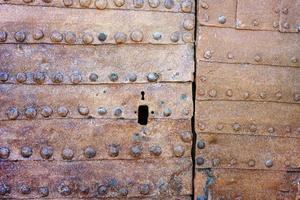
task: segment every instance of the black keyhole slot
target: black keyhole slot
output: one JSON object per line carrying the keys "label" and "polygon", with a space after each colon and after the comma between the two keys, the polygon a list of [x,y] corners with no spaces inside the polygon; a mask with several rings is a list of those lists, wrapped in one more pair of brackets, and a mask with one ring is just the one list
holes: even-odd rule
{"label": "black keyhole slot", "polygon": [[149,109],[147,105],[140,105],[138,109],[138,123],[142,125],[147,125],[149,113]]}
{"label": "black keyhole slot", "polygon": [[141,96],[141,100],[144,100],[145,99],[144,95],[145,97],[145,92],[143,90],[141,93],[142,98]]}

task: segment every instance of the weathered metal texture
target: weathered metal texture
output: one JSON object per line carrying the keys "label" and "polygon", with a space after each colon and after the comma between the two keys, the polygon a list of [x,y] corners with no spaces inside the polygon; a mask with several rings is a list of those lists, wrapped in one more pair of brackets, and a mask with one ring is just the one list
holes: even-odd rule
{"label": "weathered metal texture", "polygon": [[[190,157],[191,153],[193,135],[191,131],[191,125],[190,120],[150,120],[146,126],[139,125],[136,120],[88,119],[79,120],[67,119],[63,120],[57,119],[51,120],[32,120],[20,121],[22,120],[1,122],[0,127],[0,137],[1,135],[0,148],[9,148],[9,153],[7,157],[0,160],[86,160],[113,159],[129,159],[185,157]],[[32,154],[27,157],[22,156],[22,147],[28,147],[32,149]],[[65,149],[71,149],[74,155],[70,159],[66,159],[63,153]],[[138,153],[134,154],[134,148],[137,148]]]}
{"label": "weathered metal texture", "polygon": [[[142,12],[119,10],[108,10],[100,12],[92,9],[68,9],[44,7],[5,5],[1,5],[0,9],[1,15],[1,28],[3,32],[1,36],[3,36],[2,42],[15,43],[43,43],[82,44],[94,44],[92,45],[109,44],[138,43],[171,44],[181,44],[193,42],[194,14],[171,13],[161,12]],[[18,15],[13,15],[10,13],[18,13]]]}
{"label": "weathered metal texture", "polygon": [[277,30],[279,29],[279,25],[280,5],[280,0],[262,0],[264,1],[258,0],[249,1],[247,0],[236,0],[238,1],[237,6],[237,12],[236,27],[239,29],[263,30]]}
{"label": "weathered metal texture", "polygon": [[211,62],[198,62],[196,81],[197,100],[230,100],[235,101],[239,100],[248,101],[278,102],[291,103],[300,103],[300,72],[297,68],[291,67],[280,67],[256,65],[240,64],[210,63]]}
{"label": "weathered metal texture", "polygon": [[297,200],[300,194],[299,185],[300,177],[300,173],[294,173],[265,170],[251,170],[219,169],[213,170],[197,170],[195,178],[195,200],[199,200],[208,195],[210,200],[217,200],[221,199],[226,200],[238,199],[249,200],[261,200],[266,199],[275,200]]}
{"label": "weathered metal texture", "polygon": [[[79,73],[81,76],[81,81],[76,84],[122,83],[142,83],[152,81],[163,82],[184,81],[188,82],[193,80],[194,63],[193,58],[194,54],[192,45],[142,45],[137,47],[136,45],[126,45],[118,46],[114,45],[88,46],[83,47],[78,45],[74,46],[64,45],[55,46],[46,44],[45,45],[31,44],[33,45],[21,44],[17,45],[13,44],[2,44],[0,47],[0,73],[8,75],[7,79],[1,79],[0,83],[37,84],[73,84],[70,78],[73,74]],[[34,74],[41,72],[45,75],[45,81],[37,83],[33,78]],[[157,80],[149,80],[148,75],[155,72],[158,76]],[[113,73],[117,75],[117,79],[111,79],[110,76]]]}
{"label": "weathered metal texture", "polygon": [[[300,161],[299,157],[300,147],[300,138],[287,138],[268,136],[237,135],[206,133],[201,133],[196,139],[201,143],[205,142],[205,147],[198,148],[196,152],[196,163],[198,168],[228,168],[251,169],[291,170],[300,171]],[[201,160],[205,162],[197,162]]]}
{"label": "weathered metal texture", "polygon": [[280,24],[280,31],[285,32],[300,32],[300,1],[298,0],[283,0],[282,2],[281,0],[281,5]]}
{"label": "weathered metal texture", "polygon": [[190,0],[175,0],[171,1],[167,0],[143,0],[139,1],[135,0],[87,0],[88,1],[80,0],[45,0],[41,1],[27,0],[8,0],[10,1],[2,0],[0,4],[6,4],[23,5],[34,6],[55,7],[70,8],[93,9],[97,9],[101,12],[103,12],[99,10],[116,9],[125,10],[150,11],[173,12],[179,12],[190,13],[195,11],[194,5],[194,1]]}
{"label": "weathered metal texture", "polygon": [[197,48],[197,60],[218,62],[237,63],[245,63],[284,66],[289,66],[300,67],[300,48],[299,46],[300,38],[298,34],[283,34],[279,32],[265,31],[254,31],[238,30],[227,28],[200,27],[198,31]]}
{"label": "weathered metal texture", "polygon": [[300,126],[299,122],[300,118],[300,106],[297,104],[290,104],[270,102],[267,103],[263,102],[254,102],[232,101],[196,101],[196,132],[224,133],[231,134],[244,134],[289,137],[300,138]]}
{"label": "weathered metal texture", "polygon": [[[148,105],[149,109],[150,118],[166,118],[177,119],[181,118],[190,119],[192,115],[192,101],[191,86],[189,83],[175,84],[160,84],[140,84],[134,85],[130,84],[110,85],[105,85],[97,86],[91,85],[88,87],[79,85],[75,86],[70,85],[62,86],[47,86],[47,88],[34,85],[14,85],[8,84],[0,85],[2,95],[0,99],[1,106],[0,111],[0,120],[15,119],[29,119],[52,118],[116,118],[137,119],[138,115],[137,111],[139,105]],[[50,115],[44,115],[51,110]]]}
{"label": "weathered metal texture", "polygon": [[137,197],[141,196],[148,197],[175,195],[175,196],[186,195],[190,195],[192,191],[192,163],[190,158],[184,158],[186,159],[160,160],[122,161],[122,160],[94,162],[38,162],[2,162],[0,166],[1,172],[6,176],[1,176],[1,182],[10,187],[10,194],[4,195],[11,198],[41,198],[39,191],[39,187],[47,187],[49,191],[48,198],[62,198],[77,197],[81,198],[98,197]]}

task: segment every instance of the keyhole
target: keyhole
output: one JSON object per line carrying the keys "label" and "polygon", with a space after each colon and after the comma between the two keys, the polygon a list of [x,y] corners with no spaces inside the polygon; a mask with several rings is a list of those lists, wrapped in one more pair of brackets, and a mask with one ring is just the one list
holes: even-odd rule
{"label": "keyhole", "polygon": [[147,125],[149,113],[149,110],[147,105],[140,105],[138,109],[138,123],[142,125]]}
{"label": "keyhole", "polygon": [[145,92],[143,90],[141,93],[142,97],[141,100],[144,100]]}

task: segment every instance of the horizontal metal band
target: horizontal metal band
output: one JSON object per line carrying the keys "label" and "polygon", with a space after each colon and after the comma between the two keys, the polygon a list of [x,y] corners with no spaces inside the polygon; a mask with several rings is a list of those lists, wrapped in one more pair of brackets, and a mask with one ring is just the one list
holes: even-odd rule
{"label": "horizontal metal band", "polygon": [[267,103],[263,102],[223,101],[196,101],[196,132],[211,132],[218,133],[239,134],[277,136],[286,137],[300,137],[300,126],[299,122],[300,116],[300,106],[297,104],[286,104],[269,102]]}
{"label": "horizontal metal band", "polygon": [[[74,84],[71,78],[73,74],[80,74],[81,80],[77,84],[121,83],[141,83],[153,81],[160,82],[193,81],[194,68],[194,54],[192,45],[128,45],[118,46],[114,45],[92,46],[87,46],[83,48],[80,46],[60,46],[32,44],[33,45],[23,44],[19,45],[11,44],[0,45],[0,83],[37,84]],[[35,80],[35,76],[40,74],[45,78],[42,80]],[[151,77],[154,72],[158,77]],[[117,75],[112,79],[111,74]]]}
{"label": "horizontal metal band", "polygon": [[[80,120],[64,119],[47,120],[21,121],[22,120],[1,122],[0,129],[1,140],[0,143],[0,151],[5,149],[9,151],[0,155],[0,160],[67,160],[90,160],[113,159],[134,159],[153,158],[190,157],[193,136],[191,130],[191,124],[190,120],[150,120],[146,126],[141,125],[135,120],[85,119]],[[64,153],[66,149],[71,150],[71,157],[66,157]]]}
{"label": "horizontal metal band", "polygon": [[300,48],[298,44],[300,41],[299,35],[295,33],[283,34],[278,32],[262,31],[249,31],[226,28],[200,27],[197,43],[197,60],[232,63],[246,63],[264,65],[291,66],[300,67]]}
{"label": "horizontal metal band", "polygon": [[297,199],[297,195],[299,196],[298,190],[298,185],[300,177],[300,173],[279,172],[275,171],[255,170],[236,170],[219,169],[210,171],[206,170],[196,170],[195,184],[195,197],[199,199],[204,198],[206,190],[208,196],[212,199],[244,199],[248,200],[253,199],[280,199],[293,200]]}
{"label": "horizontal metal band", "polygon": [[84,86],[80,85],[74,86],[70,85],[60,86],[53,86],[17,85],[0,85],[0,90],[2,95],[0,101],[1,106],[0,111],[0,120],[13,119],[67,118],[118,118],[137,119],[138,115],[138,106],[147,104],[149,112],[149,118],[167,118],[176,119],[181,118],[190,119],[192,115],[192,91],[191,83],[181,83],[179,84],[134,84],[112,85]]}
{"label": "horizontal metal band", "polygon": [[299,138],[287,138],[267,136],[240,135],[218,134],[210,133],[212,134],[200,133],[197,138],[196,164],[198,168],[228,168],[251,169],[262,169],[300,171],[300,160],[299,156],[300,148],[299,144],[300,140]]}
{"label": "horizontal metal band", "polygon": [[5,185],[10,188],[10,192],[4,195],[11,198],[37,198],[41,197],[40,187],[47,187],[49,192],[47,196],[48,198],[91,197],[128,197],[153,197],[173,195],[190,195],[192,191],[192,163],[190,159],[177,159],[175,160],[169,160],[129,161],[113,160],[115,161],[87,162],[30,162],[26,161],[22,162],[2,162],[0,166],[0,173],[6,176],[1,176],[1,186]]}
{"label": "horizontal metal band", "polygon": [[[66,9],[46,7],[26,6],[1,5],[0,10],[2,19],[0,24],[1,28],[0,41],[10,43],[42,43],[65,44],[73,45],[76,44],[90,44],[94,45],[109,44],[139,43],[168,44],[181,44],[193,42],[194,14],[171,13],[161,12],[141,12],[121,10],[104,10],[100,12],[92,9],[87,10],[79,9]],[[18,13],[18,15],[13,15],[10,13]]]}
{"label": "horizontal metal band", "polygon": [[197,100],[228,100],[237,101],[235,100],[253,101],[295,103],[300,103],[300,70],[296,68],[253,65],[241,64],[209,63],[211,62],[199,62],[197,65],[196,87],[197,85]]}

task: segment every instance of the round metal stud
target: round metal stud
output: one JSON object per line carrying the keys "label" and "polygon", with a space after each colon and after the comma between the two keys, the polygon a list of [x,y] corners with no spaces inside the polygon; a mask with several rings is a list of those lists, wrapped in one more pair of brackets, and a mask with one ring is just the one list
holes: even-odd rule
{"label": "round metal stud", "polygon": [[239,123],[235,123],[232,125],[232,129],[237,132],[238,131],[242,130],[241,129],[241,125]]}
{"label": "round metal stud", "polygon": [[109,78],[112,82],[116,82],[118,79],[118,74],[116,73],[112,73],[108,76]]}
{"label": "round metal stud", "polygon": [[125,4],[125,0],[113,0],[115,5],[115,6],[120,7],[121,7]]}
{"label": "round metal stud", "polygon": [[99,195],[103,196],[103,195],[107,194],[108,190],[108,188],[104,185],[100,185],[97,190]]}
{"label": "round metal stud", "polygon": [[72,149],[66,148],[62,151],[62,155],[61,155],[64,160],[72,160],[74,156],[74,151]]}
{"label": "round metal stud", "polygon": [[53,112],[52,108],[48,106],[44,106],[41,110],[41,115],[46,118],[51,116]]}
{"label": "round metal stud", "polygon": [[262,61],[262,57],[260,55],[256,55],[255,54],[254,59],[256,62],[261,62]]}
{"label": "round metal stud", "polygon": [[4,184],[0,184],[0,195],[5,195],[10,193],[10,187],[8,185]]}
{"label": "round metal stud", "polygon": [[77,72],[75,73],[73,73],[70,78],[72,83],[75,84],[79,84],[82,80],[82,76]]}
{"label": "round metal stud", "polygon": [[198,166],[203,165],[205,161],[204,158],[200,157],[197,157],[196,159],[196,163]]}
{"label": "round metal stud", "polygon": [[152,8],[157,8],[160,4],[160,0],[148,0],[149,6]]}
{"label": "round metal stud", "polygon": [[221,24],[225,24],[226,22],[226,17],[224,16],[219,16],[218,18],[218,22]]}
{"label": "round metal stud", "polygon": [[38,193],[39,193],[41,197],[47,197],[49,195],[49,191],[48,187],[39,187],[38,189]]}
{"label": "round metal stud", "polygon": [[181,10],[186,13],[190,13],[192,10],[192,6],[193,8],[192,2],[190,0],[186,0],[182,2],[181,5]]}
{"label": "round metal stud", "polygon": [[62,83],[64,79],[64,75],[62,73],[58,72],[59,73],[54,74],[52,78],[52,82],[55,83]]}
{"label": "round metal stud", "polygon": [[212,53],[214,53],[210,50],[206,50],[203,55],[204,58],[207,59],[213,58],[212,57]]}
{"label": "round metal stud", "polygon": [[265,99],[267,97],[267,93],[265,92],[261,92],[259,95],[261,99]]}
{"label": "round metal stud", "polygon": [[233,91],[230,89],[229,88],[226,92],[226,96],[231,97],[233,96]]}
{"label": "round metal stud", "polygon": [[88,115],[89,113],[89,108],[85,106],[78,106],[78,110],[79,114],[84,115]]}
{"label": "round metal stud", "polygon": [[257,126],[255,124],[251,124],[249,128],[250,132],[256,132],[257,130]]}
{"label": "round metal stud", "polygon": [[199,129],[203,131],[203,129],[204,131],[206,127],[205,123],[201,122],[199,122],[198,125]]}
{"label": "round metal stud", "polygon": [[208,91],[208,95],[211,97],[216,97],[217,95],[217,91],[214,89],[212,89]]}
{"label": "round metal stud", "polygon": [[250,93],[248,92],[244,92],[243,97],[244,99],[248,99],[250,97]]}
{"label": "round metal stud", "polygon": [[30,187],[26,185],[22,185],[20,188],[20,193],[24,194],[25,195],[32,193],[31,192],[31,188]]}
{"label": "round metal stud", "polygon": [[89,80],[92,82],[96,82],[98,79],[98,75],[94,73],[91,73],[89,77]]}
{"label": "round metal stud", "polygon": [[183,33],[182,36],[182,40],[186,43],[194,42],[193,41],[193,34],[189,32],[185,32],[187,33]]}
{"label": "round metal stud", "polygon": [[265,165],[266,167],[271,168],[273,165],[273,160],[267,160],[266,162],[265,160]]}
{"label": "round metal stud", "polygon": [[1,82],[5,82],[8,81],[9,75],[7,72],[0,72],[0,80]]}
{"label": "round metal stud", "polygon": [[152,155],[156,156],[160,156],[162,152],[162,150],[160,146],[158,145],[154,145],[150,147],[149,150]]}
{"label": "round metal stud", "polygon": [[33,75],[33,79],[36,84],[43,84],[44,83],[46,78],[45,73],[41,72],[35,72]]}
{"label": "round metal stud", "polygon": [[0,147],[0,159],[7,159],[10,155],[10,149],[7,147]]}
{"label": "round metal stud", "polygon": [[292,63],[297,63],[298,61],[298,59],[294,56],[290,59]]}
{"label": "round metal stud", "polygon": [[275,131],[276,130],[272,127],[269,127],[268,130],[269,133],[274,133]]}
{"label": "round metal stud", "polygon": [[174,6],[175,5],[174,0],[165,0],[164,4],[165,8],[170,9],[172,9]]}
{"label": "round metal stud", "polygon": [[155,73],[156,72],[152,72],[147,75],[147,80],[150,82],[154,82],[158,80],[159,78],[159,74]]}
{"label": "round metal stud", "polygon": [[53,155],[54,151],[53,147],[49,146],[48,146],[41,148],[40,153],[40,154],[43,159],[50,159]]}
{"label": "round metal stud", "polygon": [[102,32],[100,34],[99,32],[98,39],[99,41],[104,42],[107,38],[107,34]]}
{"label": "round metal stud", "polygon": [[209,7],[208,3],[203,1],[201,1],[200,4],[201,8],[206,9],[210,8]]}
{"label": "round metal stud", "polygon": [[282,94],[279,90],[279,92],[276,92],[275,95],[276,99],[278,99],[278,100],[282,98]]}
{"label": "round metal stud", "polygon": [[131,40],[135,42],[141,42],[143,39],[143,32],[139,30],[134,30],[136,31],[133,31],[130,35]]}
{"label": "round metal stud", "polygon": [[129,192],[127,188],[120,188],[119,191],[120,196],[124,196],[123,197],[127,196]]}
{"label": "round metal stud", "polygon": [[87,158],[92,158],[96,156],[96,150],[92,147],[88,146],[90,147],[87,147],[84,151],[84,156]]}
{"label": "round metal stud", "polygon": [[299,100],[300,102],[300,93],[296,93],[292,96],[295,96],[293,97],[294,101],[298,102]]}
{"label": "round metal stud", "polygon": [[230,51],[227,55],[228,60],[229,59],[233,59],[234,57],[232,53]]}
{"label": "round metal stud", "polygon": [[114,114],[116,117],[120,117],[121,116],[123,112],[121,108],[117,108],[114,110]]}
{"label": "round metal stud", "polygon": [[16,81],[20,83],[24,83],[27,79],[27,77],[26,73],[20,72],[18,73],[17,73],[16,77]]}
{"label": "round metal stud", "polygon": [[89,44],[93,43],[94,39],[92,34],[88,33],[84,33],[82,37],[82,40],[84,44]]}
{"label": "round metal stud", "polygon": [[83,7],[88,8],[91,4],[91,0],[79,0],[79,3],[81,7]]}
{"label": "round metal stud", "polygon": [[153,35],[153,39],[156,40],[160,40],[162,38],[162,34],[159,32],[154,32]]}
{"label": "round metal stud", "polygon": [[144,0],[133,0],[134,7],[137,8],[142,8],[144,5]]}
{"label": "round metal stud", "polygon": [[136,145],[136,146],[131,147],[131,155],[135,157],[137,157],[141,156],[143,149],[141,146]]}
{"label": "round metal stud", "polygon": [[128,74],[128,80],[131,82],[135,82],[137,79],[137,75],[135,73],[132,73]]}
{"label": "round metal stud", "polygon": [[34,40],[39,40],[43,38],[44,36],[44,34],[42,30],[38,29],[36,29],[35,31],[34,29],[33,35],[34,36],[32,36]]}
{"label": "round metal stud", "polygon": [[69,7],[73,5],[73,0],[63,0],[64,5],[67,7]]}
{"label": "round metal stud", "polygon": [[76,34],[72,32],[68,31],[70,32],[66,32],[64,38],[65,38],[65,42],[69,44],[73,44],[76,43]]}
{"label": "round metal stud", "polygon": [[175,145],[173,148],[174,154],[176,157],[182,157],[183,156],[185,152],[185,148],[183,146],[179,145]]}
{"label": "round metal stud", "polygon": [[31,119],[35,118],[37,114],[37,110],[33,107],[30,107],[26,108],[24,113],[26,117],[26,118]]}
{"label": "round metal stud", "polygon": [[58,115],[61,117],[66,117],[68,115],[69,111],[66,107],[62,106],[60,106],[57,110]]}
{"label": "round metal stud", "polygon": [[11,120],[13,120],[17,119],[20,113],[19,112],[17,108],[16,107],[13,107],[9,108],[6,112],[7,118]]}
{"label": "round metal stud", "polygon": [[108,152],[111,157],[117,157],[119,154],[120,149],[119,145],[114,144],[110,144],[109,146],[108,144]]}
{"label": "round metal stud", "polygon": [[127,35],[125,33],[121,32],[117,32],[114,36],[114,41],[115,39],[116,44],[121,44],[126,42],[127,40]]}
{"label": "round metal stud", "polygon": [[173,32],[170,37],[170,40],[175,43],[179,41],[180,37],[180,32]]}
{"label": "round metal stud", "polygon": [[252,26],[259,26],[259,24],[258,20],[253,20],[252,24],[254,25]]}
{"label": "round metal stud", "polygon": [[199,140],[197,143],[197,148],[200,149],[204,149],[205,147],[205,142],[203,140]]}
{"label": "round metal stud", "polygon": [[186,132],[182,132],[180,133],[181,139],[183,142],[187,142],[187,143],[191,142],[193,137],[191,132],[189,131],[184,131]]}
{"label": "round metal stud", "polygon": [[185,21],[184,19],[183,26],[186,30],[190,30],[189,31],[194,29],[194,21],[191,19],[186,19]]}
{"label": "round metal stud", "polygon": [[63,39],[63,35],[57,31],[53,31],[55,32],[52,32],[50,37],[51,41],[57,43],[62,41]]}
{"label": "round metal stud", "polygon": [[255,160],[249,160],[248,163],[249,168],[250,167],[254,167],[255,165]]}
{"label": "round metal stud", "polygon": [[58,191],[61,195],[66,196],[67,196],[71,195],[72,191],[70,187],[69,186],[64,184],[64,183],[60,184],[58,187]]}
{"label": "round metal stud", "polygon": [[16,41],[19,42],[24,42],[26,39],[26,33],[23,31],[19,31],[17,32],[16,32],[14,36]]}
{"label": "round metal stud", "polygon": [[33,149],[32,148],[28,146],[25,146],[21,148],[21,154],[24,158],[28,158],[32,156],[33,152]]}
{"label": "round metal stud", "polygon": [[220,131],[221,130],[224,128],[224,125],[219,123],[216,125],[216,129]]}
{"label": "round metal stud", "polygon": [[167,117],[171,116],[172,112],[173,111],[169,108],[165,108],[167,109],[164,109],[163,114],[166,118]]}
{"label": "round metal stud", "polygon": [[98,114],[101,115],[105,115],[107,113],[107,109],[103,107],[99,107],[97,110]]}
{"label": "round metal stud", "polygon": [[150,193],[151,189],[151,185],[149,184],[143,184],[139,186],[139,190],[140,194],[144,195],[148,195]]}
{"label": "round metal stud", "polygon": [[4,31],[0,31],[0,42],[5,42],[7,39],[7,33]]}
{"label": "round metal stud", "polygon": [[107,6],[107,0],[96,0],[95,3],[95,7],[98,9],[102,10],[106,8]]}

